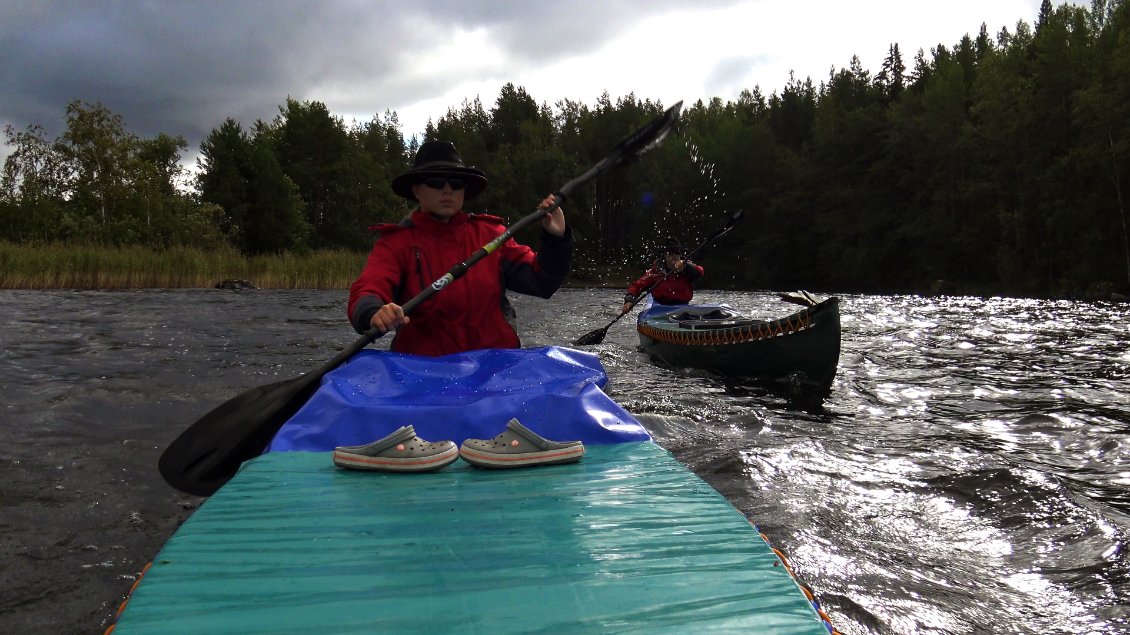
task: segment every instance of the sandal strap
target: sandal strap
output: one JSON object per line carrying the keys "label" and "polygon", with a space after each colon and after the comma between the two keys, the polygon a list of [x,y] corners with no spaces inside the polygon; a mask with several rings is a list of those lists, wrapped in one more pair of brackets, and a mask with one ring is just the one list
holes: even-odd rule
{"label": "sandal strap", "polygon": [[507,429],[544,451],[552,449],[557,449],[578,444],[578,441],[562,442],[557,442],[548,440],[542,437],[519,422],[517,418],[512,418],[507,424]]}
{"label": "sandal strap", "polygon": [[399,443],[410,440],[417,436],[412,425],[404,426],[384,437],[368,444],[357,446],[344,446],[335,448],[335,451],[340,451],[358,454],[375,455]]}

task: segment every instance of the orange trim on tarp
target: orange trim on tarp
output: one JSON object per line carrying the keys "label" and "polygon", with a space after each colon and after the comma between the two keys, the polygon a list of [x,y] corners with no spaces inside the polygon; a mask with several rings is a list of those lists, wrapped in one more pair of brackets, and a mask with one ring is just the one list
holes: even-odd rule
{"label": "orange trim on tarp", "polygon": [[116,609],[114,618],[115,622],[104,631],[104,635],[110,635],[113,631],[116,625],[117,620],[125,609],[127,604],[146,573],[152,565],[152,562],[145,565],[139,573],[137,578],[131,586],[125,597]]}

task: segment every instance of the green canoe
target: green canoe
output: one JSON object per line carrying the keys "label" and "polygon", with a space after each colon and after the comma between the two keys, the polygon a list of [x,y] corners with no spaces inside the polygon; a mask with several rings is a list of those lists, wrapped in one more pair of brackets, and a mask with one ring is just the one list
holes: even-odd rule
{"label": "green canoe", "polygon": [[641,346],[651,356],[671,366],[706,369],[724,375],[799,383],[824,397],[830,389],[838,364],[841,337],[838,298],[830,298],[787,316],[771,320],[757,320],[740,315],[726,305],[653,305],[640,314],[637,325]]}

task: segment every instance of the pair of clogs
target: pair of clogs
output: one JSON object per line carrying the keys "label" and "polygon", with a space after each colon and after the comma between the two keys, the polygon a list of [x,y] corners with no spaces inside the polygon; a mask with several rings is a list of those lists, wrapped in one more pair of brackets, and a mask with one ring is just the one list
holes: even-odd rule
{"label": "pair of clogs", "polygon": [[502,433],[490,440],[468,439],[458,448],[452,441],[429,442],[418,437],[411,425],[402,427],[385,437],[366,445],[336,447],[333,456],[333,462],[340,467],[351,469],[396,472],[422,472],[438,470],[461,458],[475,466],[485,468],[508,468],[567,463],[579,461],[584,454],[582,441],[555,442],[545,439],[523,425],[516,419],[511,419]]}

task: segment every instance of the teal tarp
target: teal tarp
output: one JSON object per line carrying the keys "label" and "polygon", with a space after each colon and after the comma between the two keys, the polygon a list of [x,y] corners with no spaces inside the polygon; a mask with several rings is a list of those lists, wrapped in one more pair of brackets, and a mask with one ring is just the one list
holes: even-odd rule
{"label": "teal tarp", "polygon": [[191,516],[158,555],[120,619],[113,635],[144,633],[610,633],[826,633],[825,627],[776,557],[747,521],[722,497],[653,442],[591,446],[581,463],[519,470],[491,471],[474,469],[461,461],[442,471],[423,474],[387,474],[335,469],[328,453],[279,452],[254,459]]}

